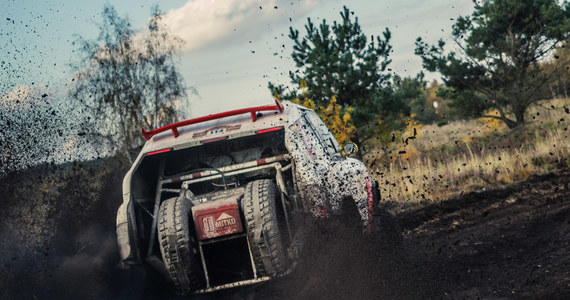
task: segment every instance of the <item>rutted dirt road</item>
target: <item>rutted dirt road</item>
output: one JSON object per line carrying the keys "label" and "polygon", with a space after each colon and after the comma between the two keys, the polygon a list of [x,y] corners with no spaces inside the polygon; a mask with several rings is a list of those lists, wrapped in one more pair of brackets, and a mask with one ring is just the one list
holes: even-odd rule
{"label": "rutted dirt road", "polygon": [[430,266],[431,272],[438,285],[437,296],[449,295],[454,298],[536,297],[547,298],[570,298],[570,210],[570,170],[566,169],[548,175],[532,177],[525,181],[501,189],[469,194],[446,202],[442,205],[430,207],[402,216],[401,221],[409,232],[409,247],[420,251]]}
{"label": "rutted dirt road", "polygon": [[382,244],[382,239],[371,241],[361,241],[349,230],[332,229],[315,239],[305,251],[299,270],[292,276],[261,288],[256,292],[260,299],[268,298],[339,299],[420,298],[545,298],[570,298],[570,169],[564,169],[545,175],[532,177],[522,182],[498,189],[469,194],[397,216],[405,237],[401,243]]}
{"label": "rutted dirt road", "polygon": [[[373,237],[362,236],[357,230],[332,222],[317,228],[310,243],[302,250],[300,262],[294,272],[287,277],[251,288],[221,293],[212,298],[285,299],[327,299],[494,298],[570,298],[570,174],[570,169],[566,168],[497,189],[468,194],[419,209],[396,215],[404,238],[379,234]],[[54,299],[69,298],[96,299],[165,299],[177,297],[167,295],[155,278],[148,278],[138,269],[124,271],[117,269],[118,255],[114,237],[114,214],[120,200],[120,173],[108,179],[102,194],[89,217],[79,222],[73,219],[73,212],[67,212],[59,231],[40,256],[26,256],[17,245],[10,244],[10,233],[4,228],[0,252],[0,269],[3,280],[0,284],[0,298]]]}

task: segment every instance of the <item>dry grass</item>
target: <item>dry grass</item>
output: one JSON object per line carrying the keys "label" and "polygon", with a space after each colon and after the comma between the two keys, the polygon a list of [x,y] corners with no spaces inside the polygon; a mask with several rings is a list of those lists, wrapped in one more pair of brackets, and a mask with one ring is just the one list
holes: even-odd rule
{"label": "dry grass", "polygon": [[382,198],[390,203],[396,203],[400,208],[442,201],[456,195],[524,179],[533,174],[546,173],[555,168],[570,166],[570,115],[564,110],[570,107],[570,99],[542,101],[529,109],[528,124],[523,128],[510,130],[500,122],[486,119],[453,122],[445,126],[429,125],[420,129],[415,139],[401,142],[386,149],[377,148],[377,151],[365,157],[381,185]]}

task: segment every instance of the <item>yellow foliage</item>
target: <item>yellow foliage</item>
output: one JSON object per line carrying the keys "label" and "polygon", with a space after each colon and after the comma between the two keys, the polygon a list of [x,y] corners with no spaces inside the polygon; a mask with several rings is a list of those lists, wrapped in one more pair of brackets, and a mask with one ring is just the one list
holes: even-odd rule
{"label": "yellow foliage", "polygon": [[[356,132],[356,128],[351,121],[351,114],[354,110],[350,106],[343,111],[342,107],[338,104],[335,95],[331,98],[329,103],[326,107],[320,106],[317,110],[314,101],[305,96],[306,92],[302,92],[305,97],[303,100],[295,98],[292,102],[317,111],[317,113],[334,136],[338,143],[342,145],[345,143],[349,142]],[[301,88],[306,87],[306,82],[302,81],[300,84]]]}
{"label": "yellow foliage", "polygon": [[315,106],[316,108],[314,101],[310,100],[312,99],[305,98],[304,100],[300,100],[300,99],[295,98],[291,100],[293,101],[292,102],[296,104],[302,105],[310,109],[315,110]]}
{"label": "yellow foliage", "polygon": [[403,130],[402,139],[402,144],[398,147],[398,151],[399,157],[393,156],[393,160],[400,159],[403,161],[407,161],[411,159],[416,155],[418,151],[414,145],[413,146],[413,141],[419,137],[420,130],[423,126],[419,121],[414,119],[415,115],[416,114],[412,114],[405,119],[406,128]]}
{"label": "yellow foliage", "polygon": [[406,119],[406,126],[405,133],[416,138],[417,138],[420,130],[423,126],[419,121],[415,119],[416,115],[417,114],[413,113]]}
{"label": "yellow foliage", "polygon": [[[483,117],[478,119],[478,121],[481,125],[485,125],[489,127],[490,129],[497,130],[502,129],[506,127],[505,123],[502,120],[494,118]],[[485,115],[496,116],[500,116],[499,110],[495,109],[489,109],[484,112]]]}
{"label": "yellow foliage", "polygon": [[336,96],[332,96],[329,103],[326,107],[320,105],[317,109],[315,102],[308,97],[308,86],[306,80],[301,80],[299,84],[301,93],[303,99],[294,98],[291,102],[301,105],[317,112],[318,115],[323,121],[340,145],[342,145],[350,141],[355,135],[357,130],[351,121],[351,113],[353,112],[353,108],[349,106],[344,109],[337,102]]}
{"label": "yellow foliage", "polygon": [[301,90],[303,90],[302,92],[303,96],[306,96],[307,92],[308,85],[306,81],[307,80],[302,79],[300,82],[300,86]]}
{"label": "yellow foliage", "polygon": [[349,141],[355,135],[356,131],[356,127],[350,122],[353,109],[352,107],[348,107],[343,114],[342,108],[337,102],[336,97],[332,96],[329,103],[326,107],[319,107],[318,114],[323,121],[327,126],[334,136],[338,142],[341,145]]}

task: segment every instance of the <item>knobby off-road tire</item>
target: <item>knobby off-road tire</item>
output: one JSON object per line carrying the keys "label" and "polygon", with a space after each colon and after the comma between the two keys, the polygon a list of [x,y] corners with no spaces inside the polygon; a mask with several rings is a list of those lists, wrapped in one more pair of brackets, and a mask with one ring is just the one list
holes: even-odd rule
{"label": "knobby off-road tire", "polygon": [[284,271],[286,267],[286,249],[284,248],[282,234],[278,218],[276,206],[280,204],[279,194],[276,185],[270,180],[257,180],[247,184],[245,193],[242,203],[245,218],[248,237],[252,253],[258,276],[270,276]]}
{"label": "knobby off-road tire", "polygon": [[158,236],[161,254],[171,282],[174,286],[177,292],[181,294],[188,294],[197,289],[203,286],[204,281],[199,260],[197,250],[195,247],[196,243],[192,230],[194,226],[189,218],[191,211],[191,204],[189,200],[182,196],[163,201],[160,207],[158,225]]}

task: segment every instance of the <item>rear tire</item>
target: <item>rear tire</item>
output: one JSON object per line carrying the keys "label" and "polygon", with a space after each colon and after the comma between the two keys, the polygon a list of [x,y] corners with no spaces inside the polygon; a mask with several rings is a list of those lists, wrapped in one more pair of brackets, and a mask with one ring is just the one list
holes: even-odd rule
{"label": "rear tire", "polygon": [[158,233],[159,244],[164,264],[168,272],[170,280],[178,293],[187,294],[203,286],[203,277],[198,257],[198,252],[195,246],[196,243],[193,232],[193,224],[190,224],[189,216],[191,212],[191,201],[180,195],[179,197],[167,199],[160,205]]}
{"label": "rear tire", "polygon": [[282,231],[279,225],[276,206],[280,200],[279,193],[275,184],[270,180],[265,179],[251,182],[247,184],[245,194],[242,202],[249,242],[252,254],[257,271],[257,276],[271,276],[284,271],[286,267],[286,251],[284,247],[283,240]]}

